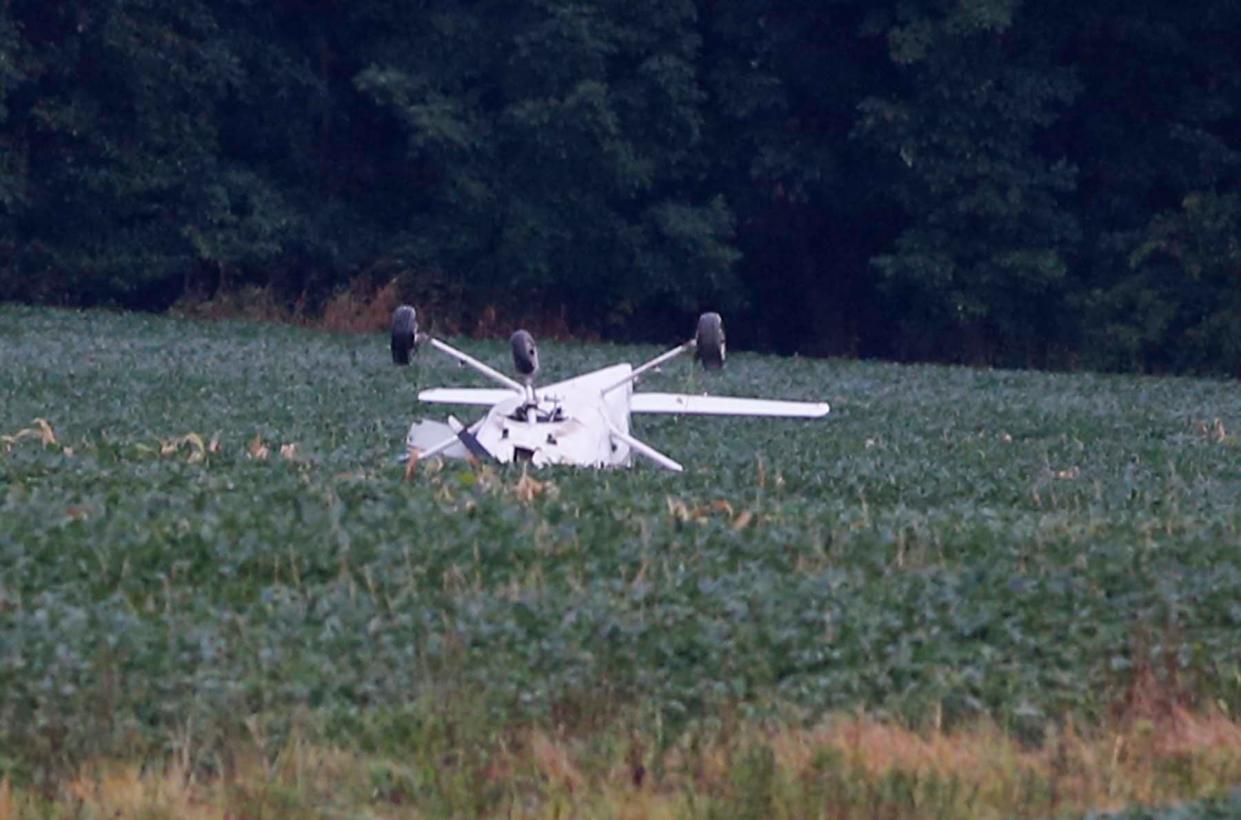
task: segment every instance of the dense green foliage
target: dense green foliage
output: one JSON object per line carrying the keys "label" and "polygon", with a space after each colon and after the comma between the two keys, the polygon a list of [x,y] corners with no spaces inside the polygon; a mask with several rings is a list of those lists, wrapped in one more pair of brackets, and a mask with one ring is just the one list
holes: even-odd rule
{"label": "dense green foliage", "polygon": [[1241,815],[1241,791],[1234,791],[1229,794],[1220,797],[1160,808],[1148,808],[1136,807],[1122,812],[1088,815],[1088,820],[1226,820]]}
{"label": "dense green foliage", "polygon": [[[992,717],[1020,737],[1037,737],[1051,721],[1175,705],[1241,710],[1241,483],[1236,470],[1241,397],[1225,382],[1106,376],[1071,376],[739,355],[718,375],[674,367],[650,387],[830,399],[835,412],[822,422],[638,417],[639,434],[688,465],[682,476],[640,465],[629,471],[543,471],[534,490],[516,469],[474,471],[457,462],[405,482],[393,458],[414,410],[415,387],[462,382],[457,366],[426,356],[408,370],[391,367],[384,339],[253,325],[7,308],[0,315],[0,709],[0,771],[30,772],[99,755],[179,748],[209,760],[220,739],[302,723],[353,743],[399,744],[403,729],[450,689],[502,723],[524,717],[576,723],[635,713],[666,730],[734,710],[865,710],[914,722]],[[648,350],[548,343],[543,360],[551,378]],[[469,348],[491,362],[506,355],[498,344],[476,343]],[[54,442],[41,430],[21,435],[37,416],[51,420]]]}
{"label": "dense green foliage", "polygon": [[467,311],[524,301],[549,315],[568,314],[577,330],[630,339],[661,337],[706,305],[730,311],[739,342],[787,351],[1136,369],[1241,372],[1238,257],[1241,5],[1220,0],[1201,3],[938,0],[736,0],[545,0],[312,2],[308,0],[5,0],[0,5],[0,299],[154,307],[255,283],[312,307],[352,280],[398,281],[412,302],[447,293]]}

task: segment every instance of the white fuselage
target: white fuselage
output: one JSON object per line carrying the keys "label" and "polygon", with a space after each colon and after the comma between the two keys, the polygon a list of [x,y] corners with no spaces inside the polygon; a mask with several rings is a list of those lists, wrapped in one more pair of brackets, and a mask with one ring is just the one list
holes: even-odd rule
{"label": "white fuselage", "polygon": [[[632,449],[629,444],[631,383],[625,380],[634,372],[630,364],[617,364],[568,380],[520,393],[514,390],[460,389],[434,389],[421,392],[420,399],[445,403],[485,403],[491,406],[485,417],[469,428],[472,435],[489,456],[502,463],[521,461],[537,466],[561,464],[597,467],[630,465]],[[435,445],[455,438],[462,426],[452,419],[448,425],[423,420],[411,426],[406,445],[412,451],[436,451],[450,457],[465,457],[468,451],[463,440],[442,448]]]}
{"label": "white fuselage", "polygon": [[629,434],[629,397],[632,385],[625,384],[605,394],[602,390],[622,380],[633,370],[629,364],[618,364],[567,381],[537,389],[533,404],[526,398],[515,396],[495,404],[475,434],[479,442],[500,462],[528,461],[537,466],[564,464],[584,466],[626,466],[630,459],[630,447],[613,435],[613,429]]}

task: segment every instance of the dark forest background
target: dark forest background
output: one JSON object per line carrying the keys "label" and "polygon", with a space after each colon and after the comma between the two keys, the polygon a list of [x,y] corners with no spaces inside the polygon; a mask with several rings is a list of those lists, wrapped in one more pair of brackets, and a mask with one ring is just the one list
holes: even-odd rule
{"label": "dark forest background", "polygon": [[253,286],[313,310],[345,287],[396,281],[411,302],[451,303],[460,311],[531,309],[563,317],[578,332],[619,339],[678,338],[703,307],[725,311],[734,343],[785,352],[1060,367],[1241,374],[1241,2],[1142,0],[592,0],[0,0],[0,299],[155,309]]}

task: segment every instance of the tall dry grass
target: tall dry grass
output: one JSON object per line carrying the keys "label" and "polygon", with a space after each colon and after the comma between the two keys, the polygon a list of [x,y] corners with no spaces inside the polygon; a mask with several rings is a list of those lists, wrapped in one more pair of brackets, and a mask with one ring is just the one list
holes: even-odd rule
{"label": "tall dry grass", "polygon": [[515,328],[523,327],[542,339],[596,341],[599,335],[573,326],[563,306],[549,307],[536,297],[505,304],[488,303],[474,304],[462,286],[430,273],[413,277],[397,277],[380,283],[365,275],[356,278],[313,308],[304,296],[291,301],[282,298],[270,287],[244,286],[218,292],[208,298],[198,295],[185,298],[172,307],[175,314],[202,320],[238,319],[294,325],[332,332],[351,333],[373,333],[389,330],[393,311],[401,304],[413,304],[419,313],[420,324],[442,335],[467,335],[477,338],[507,337]]}
{"label": "tall dry grass", "polygon": [[1177,709],[1155,720],[1139,718],[1108,729],[1081,729],[1068,722],[1031,748],[988,723],[961,730],[920,732],[860,716],[838,716],[809,727],[738,725],[710,737],[686,734],[657,751],[632,729],[580,737],[538,728],[512,732],[483,752],[398,758],[363,754],[293,738],[273,758],[253,749],[238,749],[230,773],[207,778],[180,765],[96,764],[47,791],[0,783],[0,817],[46,816],[212,818],[330,816],[403,817],[433,815],[668,817],[1040,817],[1186,800],[1214,795],[1241,782],[1241,725],[1223,715],[1194,714]]}

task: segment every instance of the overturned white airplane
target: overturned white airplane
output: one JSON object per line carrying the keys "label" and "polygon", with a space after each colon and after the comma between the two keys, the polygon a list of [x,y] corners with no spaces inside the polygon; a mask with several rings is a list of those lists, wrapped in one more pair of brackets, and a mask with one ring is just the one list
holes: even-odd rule
{"label": "overturned white airplane", "polygon": [[722,367],[726,355],[722,319],[716,312],[701,315],[694,338],[635,368],[627,363],[617,364],[550,385],[535,387],[539,366],[537,349],[530,333],[519,329],[511,338],[513,363],[520,381],[507,376],[438,339],[418,331],[415,309],[404,305],[394,312],[390,346],[394,363],[406,366],[420,345],[429,345],[499,384],[500,388],[431,388],[417,394],[422,402],[491,407],[485,416],[467,427],[450,416],[447,424],[426,421],[413,423],[406,438],[407,459],[424,459],[435,456],[527,463],[537,466],[564,464],[595,468],[629,466],[634,452],[669,470],[682,471],[682,465],[630,435],[630,416],[634,413],[658,413],[813,418],[825,417],[830,409],[826,402],[806,402],[633,391],[634,384],[641,376],[684,353],[693,353],[707,370]]}

